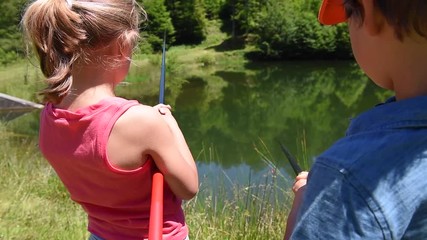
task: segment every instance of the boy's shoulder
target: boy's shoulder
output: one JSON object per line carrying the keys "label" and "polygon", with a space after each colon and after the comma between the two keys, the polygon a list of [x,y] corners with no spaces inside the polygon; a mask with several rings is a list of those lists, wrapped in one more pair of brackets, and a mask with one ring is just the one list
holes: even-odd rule
{"label": "boy's shoulder", "polygon": [[318,157],[316,161],[320,164],[324,164],[339,171],[349,172],[355,176],[363,176],[360,181],[377,181],[373,179],[384,174],[391,174],[402,177],[417,169],[418,165],[423,163],[427,163],[427,107],[427,97],[418,97],[412,99],[397,101],[389,101],[383,104],[377,106],[361,114],[352,120],[346,136],[340,139]]}

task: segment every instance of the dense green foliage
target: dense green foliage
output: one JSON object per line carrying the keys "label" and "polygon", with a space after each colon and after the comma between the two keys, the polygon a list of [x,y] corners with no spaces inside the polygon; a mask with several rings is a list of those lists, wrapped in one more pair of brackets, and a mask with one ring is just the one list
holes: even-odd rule
{"label": "dense green foliage", "polygon": [[21,9],[26,1],[24,0],[2,0],[0,3],[0,64],[5,64],[9,62],[15,61],[18,57],[23,55],[24,50],[21,31],[19,27]]}
{"label": "dense green foliage", "polygon": [[219,13],[223,6],[225,2],[225,0],[203,0],[203,6],[206,12],[206,17],[211,20],[219,18]]}
{"label": "dense green foliage", "polygon": [[198,44],[202,42],[206,38],[205,33],[205,23],[206,25],[205,12],[201,0],[166,0],[166,5],[171,14],[173,24],[176,30],[176,44]]}
{"label": "dense green foliage", "polygon": [[223,29],[231,29],[231,35],[244,35],[249,36],[250,43],[255,45],[259,51],[257,57],[272,59],[291,59],[295,58],[302,59],[337,58],[351,58],[348,36],[344,25],[323,27],[317,22],[317,10],[319,1],[309,0],[289,0],[285,1],[281,0],[227,0],[227,8],[222,13],[222,18],[224,23],[231,22]]}
{"label": "dense green foliage", "polygon": [[[159,52],[164,33],[167,34],[168,46],[175,45],[191,45],[200,44],[212,37],[211,26],[213,22],[221,22],[221,30],[227,33],[231,41],[226,42],[234,44],[239,43],[239,47],[250,47],[250,56],[260,59],[322,59],[351,58],[351,53],[347,30],[345,25],[331,26],[321,26],[317,20],[317,11],[320,1],[314,0],[139,0],[142,6],[146,9],[149,21],[144,23],[141,27],[144,41],[142,45],[143,52]],[[19,25],[21,13],[26,1],[22,0],[3,0],[0,4],[0,64],[11,62],[24,54],[24,46]],[[237,39],[241,41],[233,41]]]}
{"label": "dense green foliage", "polygon": [[[142,28],[142,32],[143,38],[147,40],[148,45],[142,44],[141,49],[145,52],[156,51],[160,51],[161,49],[164,34],[166,34],[167,43],[171,43],[174,42],[174,38],[175,30],[169,13],[166,8],[165,4],[165,0],[143,0],[142,5],[145,10],[147,14],[147,21],[146,25]],[[148,47],[148,51],[143,47]]]}

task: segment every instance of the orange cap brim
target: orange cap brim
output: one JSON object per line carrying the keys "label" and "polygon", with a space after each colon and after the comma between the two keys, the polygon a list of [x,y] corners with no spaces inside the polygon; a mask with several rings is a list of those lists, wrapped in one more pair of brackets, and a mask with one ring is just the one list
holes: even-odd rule
{"label": "orange cap brim", "polygon": [[343,0],[323,0],[319,11],[318,18],[319,22],[322,24],[327,25],[331,25],[341,23],[346,21],[347,19],[345,9],[343,4]]}

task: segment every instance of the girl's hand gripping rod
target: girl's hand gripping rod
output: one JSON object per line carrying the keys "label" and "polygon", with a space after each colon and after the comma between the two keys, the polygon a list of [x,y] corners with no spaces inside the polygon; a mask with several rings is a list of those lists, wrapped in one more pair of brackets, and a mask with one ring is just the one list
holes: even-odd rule
{"label": "girl's hand gripping rod", "polygon": [[[162,240],[163,230],[163,192],[164,178],[161,172],[158,171],[154,173],[152,181],[152,193],[150,210],[149,229],[149,235],[148,240]],[[160,85],[159,99],[159,103],[164,103],[165,79],[165,54],[166,50],[165,49],[166,34],[165,32],[163,41],[162,58],[161,68]]]}

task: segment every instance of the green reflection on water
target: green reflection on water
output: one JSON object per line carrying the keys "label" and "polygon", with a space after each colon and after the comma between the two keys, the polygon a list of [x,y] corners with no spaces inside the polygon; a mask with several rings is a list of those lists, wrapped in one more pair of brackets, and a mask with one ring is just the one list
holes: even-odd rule
{"label": "green reflection on water", "polygon": [[[264,169],[265,165],[255,147],[261,140],[271,150],[271,161],[281,166],[288,165],[276,140],[282,141],[307,168],[311,163],[313,158],[344,134],[350,118],[386,99],[391,94],[377,87],[362,73],[354,62],[317,62],[307,61],[305,62],[260,63],[249,64],[239,69],[223,69],[205,68],[193,73],[189,72],[174,72],[167,74],[167,88],[166,102],[174,106],[174,113],[185,135],[194,155],[198,156],[198,161],[205,163],[214,161],[225,169],[243,164],[248,165],[254,170]],[[121,88],[120,93],[124,96],[137,98],[150,105],[155,104],[157,99],[158,79],[138,83],[134,81],[131,85]],[[216,153],[214,158],[203,153],[207,147],[213,148]],[[137,76],[144,73],[132,73]]]}

